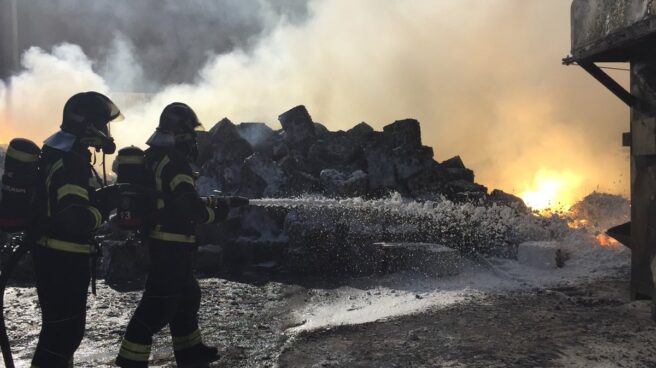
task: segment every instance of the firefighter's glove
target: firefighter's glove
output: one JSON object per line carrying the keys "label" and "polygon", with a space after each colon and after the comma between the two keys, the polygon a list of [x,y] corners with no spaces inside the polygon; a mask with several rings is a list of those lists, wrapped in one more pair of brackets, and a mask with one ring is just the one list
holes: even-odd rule
{"label": "firefighter's glove", "polygon": [[95,190],[91,197],[91,203],[94,207],[98,209],[104,221],[108,218],[113,206],[112,205],[112,195],[111,191],[109,187],[103,187]]}
{"label": "firefighter's glove", "polygon": [[211,196],[203,197],[203,201],[204,200],[206,205],[211,208],[216,208],[222,205],[222,201],[221,201],[223,197],[215,196]]}

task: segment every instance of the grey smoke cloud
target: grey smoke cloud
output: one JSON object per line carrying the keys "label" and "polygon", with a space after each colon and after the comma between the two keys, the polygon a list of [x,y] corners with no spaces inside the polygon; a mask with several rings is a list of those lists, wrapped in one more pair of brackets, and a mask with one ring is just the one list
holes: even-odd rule
{"label": "grey smoke cloud", "polygon": [[[291,107],[305,103],[314,119],[334,130],[348,128],[363,120],[379,129],[395,120],[413,116],[421,121],[424,144],[434,147],[438,161],[459,154],[476,173],[478,183],[520,194],[557,177],[564,182],[559,189],[569,200],[579,198],[596,189],[626,194],[628,190],[628,153],[620,145],[621,132],[628,130],[628,110],[613,96],[578,67],[563,67],[559,61],[569,50],[569,0],[460,0],[456,1],[436,0],[311,0],[303,10],[293,10],[296,21],[285,21],[287,11],[261,1],[245,4],[245,10],[256,4],[264,11],[256,31],[246,31],[222,51],[208,46],[209,58],[180,83],[168,83],[149,96],[129,95],[127,100],[116,95],[115,84],[141,86],[161,85],[161,79],[153,78],[154,65],[142,62],[149,53],[127,32],[106,39],[110,53],[103,55],[71,46],[43,50],[33,49],[24,56],[24,70],[12,80],[12,118],[2,124],[20,133],[24,127],[41,127],[30,131],[34,138],[53,128],[64,100],[77,89],[99,89],[122,101],[127,120],[112,128],[121,145],[133,144],[142,145],[155,127],[161,108],[173,101],[189,102],[208,127],[225,116],[234,121],[264,121],[277,128],[276,116]],[[167,47],[152,51],[167,54],[166,59],[182,58],[179,47]],[[628,82],[628,72],[612,72],[623,84]],[[248,2],[227,1],[227,9]],[[196,29],[190,17],[180,24]],[[43,101],[48,109],[34,109],[35,103]],[[40,88],[37,98],[29,97],[33,88]],[[204,50],[203,38],[192,45]],[[57,67],[57,76],[52,76],[53,65]],[[41,86],[41,77],[50,83]]]}
{"label": "grey smoke cloud", "polygon": [[[133,61],[143,66],[143,81],[150,81],[138,87],[152,89],[157,85],[192,81],[198,71],[209,57],[239,48],[248,48],[249,44],[283,20],[299,22],[306,17],[306,0],[188,0],[184,1],[170,0],[17,0],[19,41],[19,50],[24,51],[33,46],[47,49],[64,42],[79,45],[95,63],[94,67],[102,76],[114,77],[115,63],[116,42],[127,43],[136,51]],[[10,0],[1,0],[8,4]]]}

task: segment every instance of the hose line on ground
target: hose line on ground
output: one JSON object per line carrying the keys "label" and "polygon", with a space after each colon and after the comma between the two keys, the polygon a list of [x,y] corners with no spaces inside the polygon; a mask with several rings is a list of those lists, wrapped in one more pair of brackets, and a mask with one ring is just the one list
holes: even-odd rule
{"label": "hose line on ground", "polygon": [[10,251],[10,255],[7,261],[0,271],[0,348],[2,352],[5,365],[6,368],[15,368],[11,351],[10,343],[6,328],[4,314],[4,293],[11,274],[21,259],[27,252],[29,250],[28,246],[25,242],[23,236],[17,236],[8,242],[7,247]]}

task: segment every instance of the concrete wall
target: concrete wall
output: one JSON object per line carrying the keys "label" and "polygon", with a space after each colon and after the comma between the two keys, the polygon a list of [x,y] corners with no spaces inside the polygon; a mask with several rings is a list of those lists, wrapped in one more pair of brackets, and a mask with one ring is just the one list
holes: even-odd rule
{"label": "concrete wall", "polygon": [[649,0],[574,0],[571,7],[572,17],[572,50],[578,49],[598,40],[602,39],[610,34],[630,26],[656,14],[656,2]]}

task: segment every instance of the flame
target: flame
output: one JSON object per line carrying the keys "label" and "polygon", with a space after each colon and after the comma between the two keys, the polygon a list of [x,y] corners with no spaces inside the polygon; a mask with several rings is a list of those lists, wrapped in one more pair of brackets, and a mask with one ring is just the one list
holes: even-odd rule
{"label": "flame", "polygon": [[589,223],[589,220],[585,219],[574,219],[569,222],[568,223],[568,227],[572,229],[582,229],[586,227]]}
{"label": "flame", "polygon": [[540,169],[535,175],[533,181],[520,196],[528,206],[537,211],[554,210],[566,210],[575,203],[582,183],[582,177],[570,171],[558,171],[546,169]]}
{"label": "flame", "polygon": [[600,246],[608,248],[618,248],[622,247],[621,243],[605,234],[602,233],[598,235],[597,234],[596,238]]}

